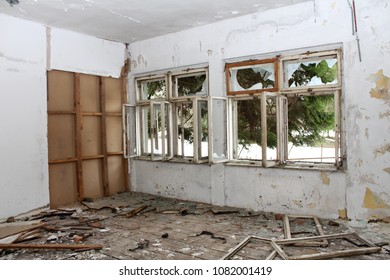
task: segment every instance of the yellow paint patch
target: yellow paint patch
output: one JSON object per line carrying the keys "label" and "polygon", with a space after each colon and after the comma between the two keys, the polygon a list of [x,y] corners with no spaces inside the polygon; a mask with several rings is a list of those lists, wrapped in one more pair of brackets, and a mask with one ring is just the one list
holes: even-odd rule
{"label": "yellow paint patch", "polygon": [[363,207],[369,209],[390,209],[390,206],[386,203],[384,202],[382,198],[381,198],[370,189],[366,187],[366,191],[363,204]]}
{"label": "yellow paint patch", "polygon": [[381,69],[375,74],[371,74],[367,79],[376,84],[375,88],[372,88],[370,92],[371,97],[374,98],[384,100],[387,102],[385,103],[390,103],[390,90],[389,92],[390,86],[390,78],[386,76],[383,74],[383,70]]}
{"label": "yellow paint patch", "polygon": [[381,147],[375,150],[374,154],[376,155],[374,156],[383,155],[387,152],[390,152],[390,144],[388,144],[386,145]]}
{"label": "yellow paint patch", "polygon": [[329,185],[330,185],[330,181],[331,181],[330,179],[325,172],[321,172],[320,175],[322,180],[324,184]]}
{"label": "yellow paint patch", "polygon": [[339,211],[338,209],[339,218],[342,219],[347,219],[347,209],[340,209]]}
{"label": "yellow paint patch", "polygon": [[302,207],[303,205],[302,201],[298,200],[293,200],[293,203],[297,205],[298,206]]}
{"label": "yellow paint patch", "polygon": [[336,4],[338,3],[334,2],[331,4],[331,8],[334,9],[336,8]]}
{"label": "yellow paint patch", "polygon": [[317,207],[317,204],[315,203],[311,203],[306,206],[309,208],[313,208]]}
{"label": "yellow paint patch", "polygon": [[385,168],[382,170],[390,174],[390,167],[386,168]]}

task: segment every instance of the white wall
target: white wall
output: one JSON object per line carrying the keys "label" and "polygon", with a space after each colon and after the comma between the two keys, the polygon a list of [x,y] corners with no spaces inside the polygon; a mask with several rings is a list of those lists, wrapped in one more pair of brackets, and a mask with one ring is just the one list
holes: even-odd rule
{"label": "white wall", "polygon": [[46,100],[46,41],[45,28],[41,25],[18,19],[0,14],[0,129],[1,133],[0,144],[0,219],[38,208],[47,206],[49,202],[48,179],[47,125]]}
{"label": "white wall", "polygon": [[[316,0],[242,17],[130,44],[132,59],[132,76],[145,73],[205,63],[209,64],[210,92],[213,96],[225,96],[224,62],[234,59],[255,56],[273,56],[280,53],[339,45],[343,46],[344,66],[343,112],[348,168],[343,172],[323,172],[311,170],[296,170],[268,169],[218,165],[210,167],[184,164],[158,163],[136,160],[132,161],[132,188],[137,191],[146,192],[225,205],[247,207],[258,210],[294,213],[316,214],[322,217],[339,217],[339,211],[347,209],[349,218],[365,219],[371,216],[390,216],[390,109],[389,79],[390,75],[390,6],[386,0],[368,1],[357,1],[357,21],[363,61],[359,61],[357,43],[352,33],[351,12],[347,1]],[[372,80],[384,84],[382,91],[369,93],[376,85]],[[133,88],[132,80],[128,85]]]}
{"label": "white wall", "polygon": [[119,77],[124,62],[125,48],[124,44],[104,40],[64,30],[48,28],[42,25],[0,14],[0,129],[1,133],[0,144],[0,219],[49,206],[47,125],[47,93],[46,70],[53,69],[105,76]]}
{"label": "white wall", "polygon": [[48,28],[47,33],[50,40],[50,50],[48,54],[49,69],[53,69],[103,76],[110,76],[116,78],[120,76],[122,66],[123,66],[125,51],[125,45],[121,43],[109,41],[66,30],[55,28]]}

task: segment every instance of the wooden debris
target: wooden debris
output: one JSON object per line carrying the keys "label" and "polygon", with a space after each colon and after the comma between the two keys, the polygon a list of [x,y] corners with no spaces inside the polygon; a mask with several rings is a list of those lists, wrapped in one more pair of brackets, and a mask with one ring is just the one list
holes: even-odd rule
{"label": "wooden debris", "polygon": [[34,230],[38,228],[40,228],[46,225],[45,223],[41,223],[40,221],[36,222],[37,221],[33,222],[29,221],[30,222],[18,222],[10,223],[0,224],[0,239],[19,233],[22,233],[28,231]]}
{"label": "wooden debris", "polygon": [[[230,259],[246,246],[251,240],[252,239],[263,241],[269,244],[271,243],[271,239],[264,238],[255,236],[248,236],[235,247],[228,253],[221,258],[221,260],[226,260]],[[273,251],[267,258],[267,259],[271,259],[275,257],[276,256],[276,252]]]}
{"label": "wooden debris", "polygon": [[212,238],[214,239],[218,239],[223,241],[226,242],[226,238],[224,237],[219,237],[214,235],[214,233],[207,231],[203,231],[199,234],[196,234],[196,236],[207,235],[208,235]]}
{"label": "wooden debris", "polygon": [[126,217],[129,218],[134,216],[138,214],[147,208],[149,206],[144,205],[140,207],[132,210],[126,214]]}
{"label": "wooden debris", "polygon": [[95,245],[73,244],[0,244],[0,249],[41,249],[62,250],[68,250],[66,249],[73,250],[100,250],[104,247],[101,245]]}
{"label": "wooden debris", "polygon": [[[346,233],[327,235],[311,237],[305,237],[293,239],[277,240],[272,240],[271,243],[274,248],[283,259],[288,260],[304,260],[325,259],[329,259],[339,257],[343,257],[357,255],[377,253],[382,249],[376,246],[372,243],[366,240],[355,233],[348,232]],[[291,245],[296,246],[300,242],[304,242],[309,241],[338,239],[339,238],[355,238],[364,243],[369,248],[361,248],[347,249],[339,251],[331,252],[321,252],[312,254],[308,254],[293,256],[288,256],[285,252],[280,245]]]}

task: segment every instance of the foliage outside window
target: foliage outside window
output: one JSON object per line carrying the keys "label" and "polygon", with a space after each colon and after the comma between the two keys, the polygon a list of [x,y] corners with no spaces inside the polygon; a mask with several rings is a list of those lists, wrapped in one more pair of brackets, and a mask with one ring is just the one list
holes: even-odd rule
{"label": "foliage outside window", "polygon": [[[186,72],[174,74],[169,73],[164,76],[140,78],[136,79],[137,99],[137,134],[139,134],[138,155],[156,160],[169,160],[173,158],[186,160],[196,162],[204,162],[208,161],[209,149],[208,137],[209,133],[208,104],[208,92],[207,71],[186,71]],[[167,84],[172,85],[167,88]]]}
{"label": "foliage outside window", "polygon": [[273,91],[277,91],[278,87],[278,66],[277,59],[270,59],[266,60],[255,60],[251,61],[227,64],[226,67],[227,95],[243,94],[250,94],[259,93],[265,91],[271,92]]}

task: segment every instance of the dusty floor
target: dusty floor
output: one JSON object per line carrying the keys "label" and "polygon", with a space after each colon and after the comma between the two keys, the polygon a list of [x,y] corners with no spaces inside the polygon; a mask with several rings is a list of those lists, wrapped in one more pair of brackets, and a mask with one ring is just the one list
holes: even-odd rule
{"label": "dusty floor", "polygon": [[[189,260],[204,259],[220,259],[247,236],[283,239],[284,231],[282,216],[274,213],[253,212],[243,209],[217,207],[205,204],[171,199],[136,193],[123,193],[111,197],[43,212],[39,215],[29,217],[29,220],[40,220],[46,224],[30,235],[26,234],[22,243],[33,244],[100,244],[104,248],[100,250],[75,251],[71,250],[6,249],[0,252],[0,260],[41,259],[45,260],[70,259],[84,259],[88,260],[105,259],[142,259],[146,260],[159,259]],[[379,253],[346,257],[350,259],[390,259],[388,243],[390,239],[390,224],[381,222],[366,222],[339,220],[327,220],[319,219],[325,234],[341,233],[352,230],[368,240],[383,247]],[[259,241],[252,241],[236,254],[232,259],[264,259],[274,250],[269,244]],[[313,236],[318,235],[314,221],[306,218],[290,218],[290,224],[292,237]],[[338,251],[355,247],[344,240],[335,240],[326,248],[310,247],[293,247],[290,254],[307,254],[334,249]]]}

